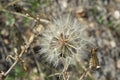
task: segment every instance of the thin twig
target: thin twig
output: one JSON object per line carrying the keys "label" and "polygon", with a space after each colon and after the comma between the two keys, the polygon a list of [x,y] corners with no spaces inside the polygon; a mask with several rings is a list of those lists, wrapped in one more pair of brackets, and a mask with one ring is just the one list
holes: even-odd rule
{"label": "thin twig", "polygon": [[84,75],[86,75],[86,72],[87,74],[91,80],[95,80],[94,79],[90,72],[89,73],[89,69],[86,69],[81,63],[81,61],[76,58],[78,66],[79,67],[80,67],[85,71],[82,76],[84,77]]}
{"label": "thin twig", "polygon": [[[31,42],[31,40],[27,43],[26,44],[26,45],[21,46],[21,51],[19,55],[16,55],[15,61],[9,69],[5,72],[0,73],[1,76],[2,74],[2,78],[5,78],[11,71],[21,59],[21,58],[23,55],[23,54],[27,52],[27,50],[30,46],[33,41],[34,37],[35,36],[30,36],[33,38]],[[18,53],[17,52],[17,54],[18,54]]]}
{"label": "thin twig", "polygon": [[9,4],[4,7],[5,8],[6,8],[10,6],[15,4],[21,0],[15,0],[15,1],[8,3]]}
{"label": "thin twig", "polygon": [[12,65],[3,75],[4,77],[7,76],[14,67],[18,62],[18,60],[16,60]]}
{"label": "thin twig", "polygon": [[89,67],[82,75],[79,80],[83,80],[87,75],[90,70]]}
{"label": "thin twig", "polygon": [[33,49],[31,49],[33,56],[34,59],[37,67],[40,78],[43,78],[40,80],[44,80],[44,76],[42,76],[42,75],[41,72],[42,74],[41,66],[39,64],[38,60],[36,59],[35,52],[34,53]]}
{"label": "thin twig", "polygon": [[[34,18],[36,17],[31,16],[28,14],[24,14],[12,11],[11,11],[4,9],[0,9],[0,11],[9,13],[20,16],[33,20],[38,21],[38,19]],[[40,22],[42,23],[40,24],[45,23],[47,24],[51,22],[45,19],[39,19],[39,23]]]}

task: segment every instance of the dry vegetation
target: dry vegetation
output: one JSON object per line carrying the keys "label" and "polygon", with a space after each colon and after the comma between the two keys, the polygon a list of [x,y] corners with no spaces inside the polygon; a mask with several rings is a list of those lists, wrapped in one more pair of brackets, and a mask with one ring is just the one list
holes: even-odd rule
{"label": "dry vegetation", "polygon": [[0,0],[0,80],[120,80],[120,38],[120,0]]}

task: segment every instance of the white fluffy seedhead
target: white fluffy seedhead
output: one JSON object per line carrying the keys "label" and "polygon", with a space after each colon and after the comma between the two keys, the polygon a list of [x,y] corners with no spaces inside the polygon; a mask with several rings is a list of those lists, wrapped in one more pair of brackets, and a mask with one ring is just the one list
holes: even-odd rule
{"label": "white fluffy seedhead", "polygon": [[85,48],[86,44],[88,44],[90,41],[90,39],[89,39],[84,36],[84,32],[87,27],[88,26],[83,25],[78,21],[76,20],[78,19],[73,18],[69,15],[70,16],[64,16],[60,18],[56,19],[54,19],[52,23],[48,25],[44,32],[42,33],[41,42],[41,49],[39,53],[42,54],[44,54],[47,61],[55,66],[56,66],[61,63],[64,64],[68,63],[67,64],[69,65],[70,64],[75,64],[75,56],[80,57],[83,51],[82,49]]}

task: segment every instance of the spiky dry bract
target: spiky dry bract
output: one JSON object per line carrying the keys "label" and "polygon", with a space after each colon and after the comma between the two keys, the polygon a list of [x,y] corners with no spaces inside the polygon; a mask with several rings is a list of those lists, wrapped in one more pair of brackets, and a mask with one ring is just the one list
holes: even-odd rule
{"label": "spiky dry bract", "polygon": [[90,40],[83,35],[85,34],[83,34],[86,28],[87,27],[83,25],[75,19],[71,18],[73,17],[67,16],[63,16],[63,17],[56,19],[54,19],[52,23],[48,25],[46,29],[43,33],[42,35],[43,35],[41,39],[41,45],[40,43],[41,47],[40,54],[44,54],[46,59],[47,59],[48,62],[54,64],[52,65],[56,66],[60,63],[65,64],[67,63],[69,66],[69,64],[73,64],[75,63],[75,59],[74,59],[77,54],[77,57],[81,55],[83,51],[82,52],[82,48],[84,48],[89,41]]}

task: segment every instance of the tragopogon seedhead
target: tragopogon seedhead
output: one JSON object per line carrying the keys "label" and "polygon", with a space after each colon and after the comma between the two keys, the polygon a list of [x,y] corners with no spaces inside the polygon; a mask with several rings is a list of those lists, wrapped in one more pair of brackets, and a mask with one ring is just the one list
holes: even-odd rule
{"label": "tragopogon seedhead", "polygon": [[60,63],[64,64],[68,63],[66,64],[75,64],[75,59],[76,55],[78,58],[82,53],[83,52],[82,49],[85,48],[86,44],[88,44],[90,41],[90,39],[89,39],[84,36],[84,32],[87,27],[88,26],[83,25],[78,21],[76,20],[78,19],[73,18],[70,16],[63,16],[63,17],[56,19],[54,19],[52,23],[48,25],[44,32],[42,34],[41,41],[41,45],[40,43],[41,47],[40,54],[44,54],[46,59],[49,63],[51,63],[55,66],[56,66]]}

